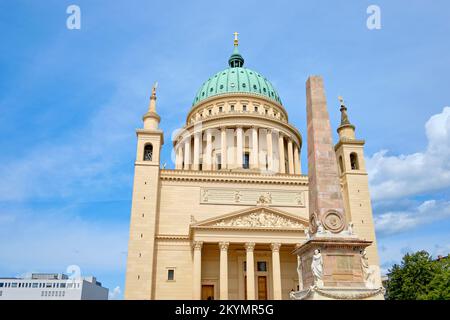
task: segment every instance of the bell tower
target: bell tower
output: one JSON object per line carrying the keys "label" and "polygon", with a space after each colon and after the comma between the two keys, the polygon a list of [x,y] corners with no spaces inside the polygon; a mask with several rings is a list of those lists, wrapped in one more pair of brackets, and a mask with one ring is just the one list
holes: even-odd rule
{"label": "bell tower", "polygon": [[378,266],[379,262],[372,211],[368,180],[368,175],[365,167],[364,156],[364,148],[365,140],[360,140],[355,138],[355,126],[350,123],[347,112],[347,108],[342,97],[339,96],[341,116],[341,123],[337,130],[339,137],[339,141],[335,146],[336,158],[338,163],[342,194],[347,221],[353,223],[353,231],[361,238],[373,242],[366,250],[368,259],[370,265]]}
{"label": "bell tower", "polygon": [[155,243],[156,222],[159,210],[158,206],[160,175],[160,153],[163,142],[163,133],[159,128],[160,118],[156,111],[156,90],[157,86],[156,82],[152,89],[148,111],[143,117],[144,129],[136,129],[137,139],[137,149],[133,189],[129,240],[128,251],[125,295],[125,299],[153,299],[153,276],[155,253],[154,247]]}

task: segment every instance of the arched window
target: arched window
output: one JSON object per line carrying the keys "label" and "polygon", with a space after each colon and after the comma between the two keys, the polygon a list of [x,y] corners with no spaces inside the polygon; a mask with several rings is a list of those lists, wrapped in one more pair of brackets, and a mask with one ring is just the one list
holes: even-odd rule
{"label": "arched window", "polygon": [[152,161],[153,153],[153,148],[152,144],[146,144],[144,148],[144,161]]}
{"label": "arched window", "polygon": [[350,159],[351,169],[354,170],[359,170],[359,166],[357,154],[355,153],[351,153],[350,155]]}
{"label": "arched window", "polygon": [[343,162],[342,156],[339,156],[339,165],[341,173],[341,175],[344,171]]}

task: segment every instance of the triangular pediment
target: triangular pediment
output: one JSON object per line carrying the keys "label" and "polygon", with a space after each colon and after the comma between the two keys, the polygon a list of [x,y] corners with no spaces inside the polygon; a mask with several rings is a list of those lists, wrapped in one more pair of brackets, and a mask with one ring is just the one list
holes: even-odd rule
{"label": "triangular pediment", "polygon": [[205,220],[191,224],[191,228],[197,229],[198,228],[224,228],[261,229],[287,229],[304,230],[309,224],[308,220],[285,212],[283,211],[265,206],[260,206],[234,212]]}

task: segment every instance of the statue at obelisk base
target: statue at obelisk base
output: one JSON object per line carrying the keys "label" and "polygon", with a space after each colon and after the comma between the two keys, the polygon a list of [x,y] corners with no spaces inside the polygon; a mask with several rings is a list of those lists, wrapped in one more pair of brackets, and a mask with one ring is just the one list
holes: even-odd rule
{"label": "statue at obelisk base", "polygon": [[307,98],[308,163],[310,226],[305,232],[306,242],[297,246],[293,253],[297,255],[299,278],[301,282],[300,291],[290,293],[291,299],[383,299],[384,288],[380,285],[373,283],[373,270],[368,265],[365,248],[371,245],[372,241],[360,239],[353,231],[353,223],[346,221],[335,152],[333,148],[331,129],[322,78],[318,76],[311,76],[306,82]]}

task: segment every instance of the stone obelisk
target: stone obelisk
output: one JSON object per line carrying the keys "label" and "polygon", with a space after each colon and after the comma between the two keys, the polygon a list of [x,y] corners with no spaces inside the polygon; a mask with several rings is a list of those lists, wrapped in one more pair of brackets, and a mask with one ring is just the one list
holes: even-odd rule
{"label": "stone obelisk", "polygon": [[291,299],[383,299],[383,288],[375,288],[369,284],[372,270],[368,270],[365,249],[373,242],[359,239],[347,225],[340,185],[337,162],[333,144],[329,117],[327,109],[325,93],[322,78],[318,76],[311,76],[306,82],[307,110],[308,160],[310,229],[307,233],[307,241],[299,245],[293,253],[297,255],[298,262],[297,271],[302,282],[299,286],[302,290],[291,293]]}
{"label": "stone obelisk", "polygon": [[308,167],[309,191],[310,227],[312,233],[316,232],[321,223],[324,229],[334,233],[338,233],[345,229],[347,224],[345,220],[344,208],[340,185],[336,156],[334,150],[330,123],[322,78],[318,76],[312,76],[306,81],[307,114]]}

